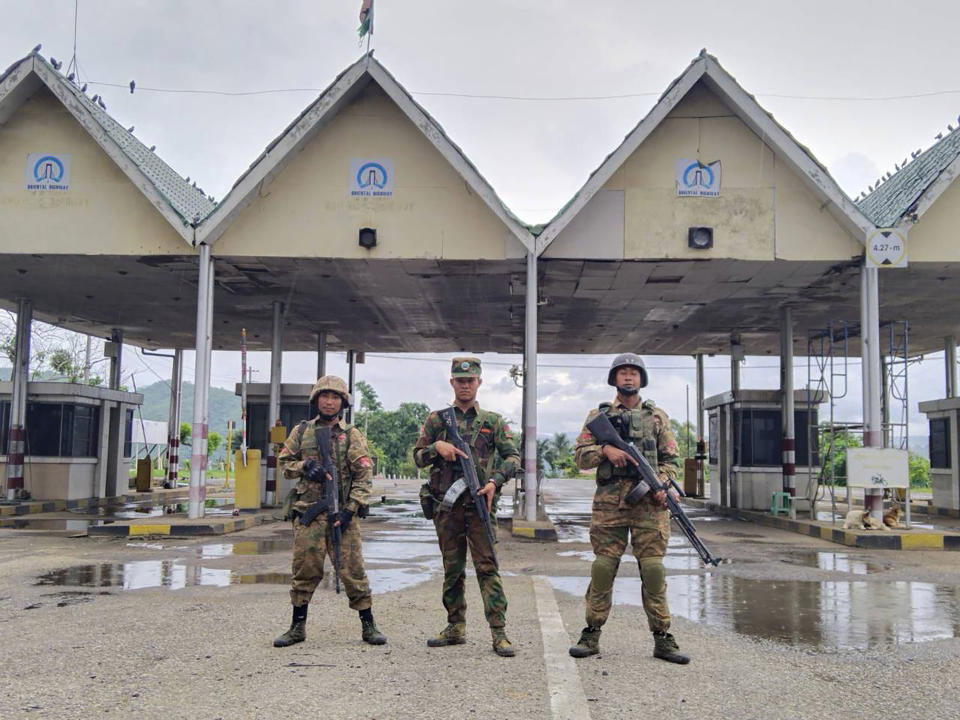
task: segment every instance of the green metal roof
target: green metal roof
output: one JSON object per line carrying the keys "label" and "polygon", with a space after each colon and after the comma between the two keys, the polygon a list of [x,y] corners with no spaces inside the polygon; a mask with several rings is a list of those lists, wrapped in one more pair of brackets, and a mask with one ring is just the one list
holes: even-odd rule
{"label": "green metal roof", "polygon": [[923,152],[900,169],[861,200],[857,201],[858,208],[871,219],[877,227],[891,227],[912,210],[916,202],[949,165],[960,155],[960,127],[949,133],[930,148]]}

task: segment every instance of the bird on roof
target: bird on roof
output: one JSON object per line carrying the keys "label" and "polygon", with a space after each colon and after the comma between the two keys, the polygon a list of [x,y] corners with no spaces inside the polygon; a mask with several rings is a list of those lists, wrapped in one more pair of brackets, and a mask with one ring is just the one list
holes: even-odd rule
{"label": "bird on roof", "polygon": [[911,153],[911,158],[914,159],[915,159],[920,155],[921,151],[919,149],[918,151],[912,152]]}
{"label": "bird on roof", "polygon": [[131,80],[129,84],[130,92],[130,94],[133,94],[136,86],[135,80]]}
{"label": "bird on roof", "polygon": [[156,146],[154,145],[149,148],[150,153],[151,152],[154,152],[156,148]]}
{"label": "bird on roof", "polygon": [[953,132],[954,129],[952,125],[948,123],[948,127],[947,125],[948,131]]}
{"label": "bird on roof", "polygon": [[126,130],[130,133],[133,133],[134,131],[135,126],[131,126]]}
{"label": "bird on roof", "polygon": [[195,180],[192,184],[192,186],[195,190],[197,186],[196,183],[196,181]]}
{"label": "bird on roof", "polygon": [[943,133],[938,133],[935,137],[935,139],[939,141],[940,140],[943,138]]}
{"label": "bird on roof", "polygon": [[868,185],[868,188],[870,192],[873,192],[874,190],[874,186],[870,185]]}
{"label": "bird on roof", "polygon": [[33,54],[37,53],[41,50],[42,44],[38,44],[32,49],[31,53]]}
{"label": "bird on roof", "polygon": [[62,61],[57,61],[55,58],[51,57],[50,60],[50,64],[55,68],[53,69],[59,70],[62,66]]}
{"label": "bird on roof", "polygon": [[100,95],[96,94],[91,98],[91,101],[95,103],[98,101]]}
{"label": "bird on roof", "polygon": [[889,172],[887,172],[884,177],[885,179],[889,179],[891,177],[891,173]]}
{"label": "bird on roof", "polygon": [[190,178],[188,175],[185,180],[188,184],[190,182]]}
{"label": "bird on roof", "polygon": [[905,167],[908,162],[907,158],[904,158],[904,159],[901,164],[901,167]]}
{"label": "bird on roof", "polygon": [[100,107],[104,110],[106,110],[106,105],[102,97],[100,97],[97,102]]}
{"label": "bird on roof", "polygon": [[895,170],[898,171],[901,169],[899,164],[895,163]]}
{"label": "bird on roof", "polygon": [[81,92],[85,93],[87,89],[88,86],[87,83],[84,83],[81,88]]}
{"label": "bird on roof", "polygon": [[71,82],[73,82],[75,78],[75,73],[70,72],[72,73],[68,74],[66,79]]}

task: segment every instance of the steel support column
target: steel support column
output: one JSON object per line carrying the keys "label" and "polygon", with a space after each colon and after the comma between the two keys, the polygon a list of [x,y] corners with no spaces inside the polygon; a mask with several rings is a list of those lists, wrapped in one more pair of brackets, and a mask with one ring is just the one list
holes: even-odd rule
{"label": "steel support column", "polygon": [[32,305],[29,300],[21,298],[18,302],[14,357],[14,362],[11,374],[12,393],[8,428],[5,496],[9,501],[23,496],[25,487],[24,478],[26,430],[25,425],[28,389],[32,317]]}
{"label": "steel support column", "polygon": [[[864,266],[861,269],[861,341],[863,400],[863,441],[865,447],[882,447],[883,434],[882,429],[880,348],[878,270]],[[882,490],[866,489],[864,498],[865,508],[878,520],[882,520],[883,504]]]}
{"label": "steel support column", "polygon": [[195,362],[194,405],[188,515],[190,519],[202,518],[204,514],[206,487],[208,417],[207,408],[209,400],[209,367],[212,353],[209,338],[213,310],[212,303],[212,264],[210,246],[203,244],[199,245]]}
{"label": "steel support column", "polygon": [[790,495],[790,518],[796,518],[795,498],[796,494],[796,466],[795,451],[796,447],[795,426],[793,356],[793,325],[791,309],[785,306],[781,311],[780,356],[780,384],[782,419],[782,439],[781,443],[782,463],[783,491]]}
{"label": "steel support column", "polygon": [[706,496],[704,467],[707,460],[705,440],[704,413],[704,398],[705,394],[704,377],[704,360],[702,352],[695,355],[696,365],[696,432],[697,446],[696,451],[698,480],[697,484],[698,492],[701,496]]}
{"label": "steel support column", "polygon": [[944,341],[945,353],[944,357],[945,363],[945,397],[949,398],[956,397],[958,393],[957,376],[957,344],[955,336],[945,336]]}
{"label": "steel support column", "polygon": [[113,343],[113,354],[110,359],[109,382],[109,388],[115,390],[119,390],[121,385],[122,362],[123,333],[122,329],[114,328],[111,333],[111,343]]}
{"label": "steel support column", "polygon": [[176,487],[179,469],[179,432],[182,398],[182,349],[174,349],[171,377],[171,387],[168,420],[168,447],[167,470],[167,485],[172,488]]}
{"label": "steel support column", "polygon": [[[282,345],[283,304],[279,301],[273,301],[273,308],[270,383],[267,430],[269,435],[270,430],[280,418],[281,406]],[[273,505],[276,497],[278,474],[277,459],[273,444],[267,440],[267,475],[265,483],[265,493],[264,502],[268,505]]]}
{"label": "steel support column", "polygon": [[737,337],[731,336],[730,343],[730,355],[731,391],[735,394],[739,392],[740,388],[740,364],[743,358],[742,348]]}
{"label": "steel support column", "polygon": [[536,254],[528,251],[527,260],[527,276],[525,300],[525,328],[523,396],[524,418],[523,438],[524,446],[522,454],[523,460],[524,516],[526,520],[532,522],[537,520],[537,330],[538,308],[538,275]]}
{"label": "steel support column", "polygon": [[[356,364],[357,358],[357,352],[354,350],[347,350],[348,376],[348,391],[352,400],[355,401]],[[345,416],[348,423],[352,423],[353,419],[353,403],[346,410]]]}
{"label": "steel support column", "polygon": [[327,336],[327,331],[318,331],[317,336],[317,379],[326,375]]}

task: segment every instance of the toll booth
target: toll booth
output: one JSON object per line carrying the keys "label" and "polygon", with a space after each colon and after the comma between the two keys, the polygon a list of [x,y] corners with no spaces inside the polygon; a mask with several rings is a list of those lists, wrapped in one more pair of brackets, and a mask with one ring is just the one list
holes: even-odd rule
{"label": "toll booth", "polygon": [[960,396],[919,403],[919,410],[927,415],[929,426],[930,473],[932,485],[932,502],[934,507],[956,510],[960,508],[960,463],[958,459],[958,444],[960,444]]}
{"label": "toll booth", "polygon": [[[247,443],[249,448],[261,450],[260,497],[265,498],[267,479],[272,478],[276,469],[270,462],[267,451],[270,440],[270,430],[278,418],[268,418],[270,387],[269,383],[247,383]],[[284,437],[303,420],[308,419],[317,413],[311,411],[308,401],[313,384],[305,384],[290,383],[280,385],[280,420],[285,429]],[[282,500],[293,484],[277,472],[276,498],[278,502]],[[241,385],[236,384],[236,395],[241,396]]]}
{"label": "toll booth", "polygon": [[[24,454],[24,488],[34,500],[75,500],[118,496],[128,490],[133,451],[134,413],[143,400],[142,394],[85,385],[56,382],[29,382],[27,386],[26,431]],[[0,382],[0,473],[6,473],[12,382]]]}
{"label": "toll booth", "polygon": [[[708,456],[710,501],[716,505],[752,510],[770,510],[772,493],[783,491],[782,416],[779,390],[740,390],[722,393],[705,399],[704,406],[708,415]],[[811,429],[817,426],[819,397],[808,407],[808,390],[794,391],[795,462],[796,466],[796,498],[803,499],[808,497],[811,473],[815,478],[819,472],[818,437]]]}

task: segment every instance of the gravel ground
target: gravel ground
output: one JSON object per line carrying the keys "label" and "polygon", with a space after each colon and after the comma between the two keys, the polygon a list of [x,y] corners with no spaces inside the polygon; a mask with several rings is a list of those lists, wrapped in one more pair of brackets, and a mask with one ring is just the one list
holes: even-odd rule
{"label": "gravel ground", "polygon": [[[374,648],[359,642],[360,624],[343,596],[321,586],[311,606],[306,643],[286,649],[273,649],[270,641],[289,625],[289,605],[282,574],[289,571],[288,529],[279,523],[214,540],[125,541],[65,538],[0,529],[0,631],[3,635],[0,718],[79,718],[135,714],[144,718],[295,717],[317,712],[333,718],[532,718],[551,717],[548,684],[567,680],[548,674],[532,580],[535,574],[550,578],[570,643],[583,624],[582,590],[589,576],[589,545],[579,541],[547,545],[502,538],[499,550],[509,604],[508,631],[520,653],[508,660],[493,655],[474,577],[468,577],[468,644],[429,650],[424,641],[444,626],[437,561],[427,527],[403,506],[385,507],[363,527],[372,555],[366,564],[381,588],[399,588],[374,595],[374,613],[390,644]],[[960,693],[960,616],[955,599],[960,593],[960,557],[956,553],[853,551],[818,540],[733,521],[703,518],[697,524],[712,551],[732,561],[707,574],[680,543],[671,549],[669,572],[675,636],[694,661],[684,668],[652,659],[652,643],[639,607],[636,563],[624,560],[617,586],[617,603],[602,636],[602,654],[576,663],[592,718],[633,717],[650,711],[667,718],[845,718],[892,713],[913,718],[948,717]],[[96,586],[37,585],[37,578],[51,571],[83,565],[98,566]],[[155,585],[164,579],[179,589],[164,587],[124,590],[102,563],[163,564],[159,575],[124,573],[126,584]],[[229,548],[241,541],[274,540],[263,554],[238,554]],[[268,582],[219,586],[232,574]]]}

